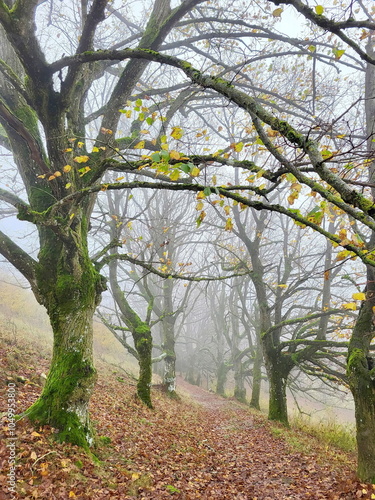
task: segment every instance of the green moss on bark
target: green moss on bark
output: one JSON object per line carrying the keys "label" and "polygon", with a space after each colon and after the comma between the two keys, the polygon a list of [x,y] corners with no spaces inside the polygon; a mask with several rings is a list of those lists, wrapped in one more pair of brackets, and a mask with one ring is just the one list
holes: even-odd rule
{"label": "green moss on bark", "polygon": [[30,420],[41,425],[51,425],[57,430],[56,439],[78,445],[86,449],[93,444],[93,431],[89,420],[87,404],[88,400],[87,394],[91,394],[96,378],[96,372],[91,361],[82,359],[82,352],[68,352],[64,349],[60,349],[59,353],[55,351],[51,369],[41,396],[25,413]]}
{"label": "green moss on bark", "polygon": [[137,385],[137,395],[148,407],[152,408],[151,395],[150,386],[151,388],[152,368],[152,363],[151,359],[152,353],[152,340],[151,331],[148,325],[141,321],[135,329],[134,328],[133,336],[135,343],[135,347],[139,356],[139,377]]}

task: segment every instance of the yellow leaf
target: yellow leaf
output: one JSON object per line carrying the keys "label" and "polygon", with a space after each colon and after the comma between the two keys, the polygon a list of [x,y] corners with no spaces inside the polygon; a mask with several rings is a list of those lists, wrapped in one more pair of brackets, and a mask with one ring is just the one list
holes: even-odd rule
{"label": "yellow leaf", "polygon": [[48,181],[54,180],[56,178],[55,175],[51,175],[50,177],[49,175]]}
{"label": "yellow leaf", "polygon": [[224,207],[224,211],[226,215],[229,215],[230,213],[231,208],[229,207],[231,206],[227,205]]}
{"label": "yellow leaf", "polygon": [[76,156],[74,159],[75,162],[80,163],[84,163],[88,161],[89,160],[89,156],[85,155],[80,155],[82,156]]}
{"label": "yellow leaf", "polygon": [[234,150],[237,152],[241,152],[244,146],[243,142],[239,142],[239,143],[234,144]]}
{"label": "yellow leaf", "polygon": [[137,143],[134,147],[134,149],[143,149],[145,145],[145,141],[141,141]]}
{"label": "yellow leaf", "polygon": [[354,293],[353,292],[352,297],[354,300],[358,300],[361,301],[366,300],[366,296],[365,293]]}
{"label": "yellow leaf", "polygon": [[30,455],[30,457],[32,460],[36,460],[37,458],[37,456],[35,452],[33,450]]}
{"label": "yellow leaf", "polygon": [[140,475],[137,473],[133,473],[131,478],[132,480],[133,481],[137,481],[135,480],[139,479]]}
{"label": "yellow leaf", "polygon": [[164,143],[166,144],[161,144],[161,149],[164,150],[168,150],[169,148],[168,144]]}
{"label": "yellow leaf", "polygon": [[178,180],[180,177],[180,171],[178,169],[174,169],[170,176],[170,178],[173,182],[174,181]]}
{"label": "yellow leaf", "polygon": [[88,166],[85,167],[78,170],[79,174],[80,172],[80,177],[84,176],[87,173],[92,169]]}
{"label": "yellow leaf", "polygon": [[41,174],[43,175],[38,175],[37,178],[39,178],[44,179],[46,176],[46,174]]}
{"label": "yellow leaf", "polygon": [[322,5],[319,5],[315,6],[315,11],[317,15],[322,15],[324,11],[324,7]]}
{"label": "yellow leaf", "polygon": [[66,173],[70,172],[72,168],[72,166],[70,165],[66,165],[63,167],[63,171]]}
{"label": "yellow leaf", "polygon": [[84,142],[79,141],[78,143],[77,141],[77,146],[80,148],[82,148],[84,144]]}
{"label": "yellow leaf", "polygon": [[54,171],[54,176],[56,177],[60,177],[62,175],[60,171],[56,171],[55,173]]}
{"label": "yellow leaf", "polygon": [[277,285],[279,288],[283,288],[284,289],[288,287],[288,285],[286,284],[279,284]]}
{"label": "yellow leaf", "polygon": [[31,434],[31,436],[37,437],[41,437],[41,434],[35,431],[34,430]]}
{"label": "yellow leaf", "polygon": [[196,177],[200,175],[200,171],[199,168],[195,167],[191,170],[190,174],[192,177]]}
{"label": "yellow leaf", "polygon": [[67,183],[65,186],[66,189],[69,189],[71,187],[71,183]]}
{"label": "yellow leaf", "polygon": [[74,492],[72,491],[70,491],[69,494],[69,498],[76,498],[76,496]]}
{"label": "yellow leaf", "polygon": [[197,193],[196,198],[197,200],[206,198],[206,196],[203,191],[201,191]]}
{"label": "yellow leaf", "polygon": [[126,177],[123,176],[116,178],[115,181],[119,181],[125,178]]}
{"label": "yellow leaf", "polygon": [[73,218],[75,214],[73,213],[72,213],[69,218],[72,219]]}
{"label": "yellow leaf", "polygon": [[72,148],[67,148],[63,151],[66,152],[71,152],[72,150]]}
{"label": "yellow leaf", "polygon": [[292,182],[291,188],[292,190],[297,192],[298,193],[300,192],[302,188],[301,184],[294,182],[293,184]]}
{"label": "yellow leaf", "polygon": [[94,146],[92,149],[92,152],[96,153],[100,151],[98,147]]}
{"label": "yellow leaf", "polygon": [[283,7],[282,9],[281,7],[276,9],[272,12],[272,16],[275,17],[281,17],[282,11],[283,13]]}
{"label": "yellow leaf", "polygon": [[196,207],[195,207],[197,211],[201,211],[203,209],[204,205],[202,201],[199,201],[196,205]]}
{"label": "yellow leaf", "polygon": [[103,127],[102,126],[101,131],[103,134],[107,134],[109,135],[113,134],[113,131],[109,129],[107,129]]}
{"label": "yellow leaf", "polygon": [[175,139],[180,139],[183,135],[183,131],[181,127],[173,127],[170,135]]}
{"label": "yellow leaf", "polygon": [[345,309],[352,310],[356,310],[357,307],[355,303],[345,303],[347,304],[343,304],[343,306]]}
{"label": "yellow leaf", "polygon": [[351,256],[351,252],[347,250],[343,250],[338,253],[336,257],[336,260],[339,261],[346,259],[350,254]]}
{"label": "yellow leaf", "polygon": [[175,150],[171,150],[170,153],[170,158],[177,160],[181,159],[180,158],[180,153],[179,153],[176,151]]}
{"label": "yellow leaf", "polygon": [[233,223],[231,218],[228,218],[226,222],[225,229],[227,231],[231,231],[233,228]]}

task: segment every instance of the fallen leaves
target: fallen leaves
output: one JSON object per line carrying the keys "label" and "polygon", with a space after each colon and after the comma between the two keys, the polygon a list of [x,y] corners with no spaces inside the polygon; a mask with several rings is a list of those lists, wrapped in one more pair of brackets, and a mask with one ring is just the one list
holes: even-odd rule
{"label": "fallen leaves", "polygon": [[[44,499],[49,498],[90,500],[145,498],[161,500],[171,498],[194,500],[201,499],[287,500],[310,499],[347,500],[359,498],[368,499],[375,493],[371,486],[359,483],[355,479],[353,457],[347,454],[330,450],[292,431],[271,432],[276,426],[266,421],[265,417],[230,399],[221,398],[179,379],[178,386],[191,395],[189,400],[185,395],[181,401],[172,401],[156,390],[153,391],[155,411],[144,407],[134,396],[135,389],[132,381],[111,371],[102,365],[99,369],[100,376],[92,402],[91,410],[98,434],[98,446],[93,450],[100,462],[96,462],[77,447],[56,443],[53,439],[55,430],[47,427],[34,429],[26,419],[17,422],[17,475],[19,498],[32,499]],[[20,384],[17,389],[20,410],[27,408],[37,397],[41,389],[37,384]],[[45,372],[47,363],[35,352],[20,369],[27,380],[33,380],[36,365]],[[0,360],[6,377],[16,376],[6,364],[6,352],[0,346]],[[6,464],[7,451],[3,442],[0,446],[0,460]],[[291,444],[292,436],[306,448],[297,451]],[[3,474],[0,481],[6,481],[6,467]],[[1,392],[7,386],[2,383]],[[6,422],[2,423],[6,432]]]}

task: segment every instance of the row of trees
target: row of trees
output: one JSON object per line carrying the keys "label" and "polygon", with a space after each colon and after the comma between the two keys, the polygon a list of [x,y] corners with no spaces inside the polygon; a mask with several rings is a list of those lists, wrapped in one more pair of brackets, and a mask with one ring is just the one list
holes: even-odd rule
{"label": "row of trees", "polygon": [[[340,247],[335,260],[359,258],[367,270],[365,296],[348,344],[347,378],[356,405],[359,477],[367,481],[375,481],[375,418],[374,371],[367,361],[374,335],[374,169],[374,14],[371,2],[327,3],[323,6],[297,0],[232,3],[229,16],[225,3],[187,0],[172,8],[168,0],[156,0],[130,19],[128,6],[105,0],[60,2],[30,0],[0,1],[1,44],[0,85],[0,145],[14,157],[0,190],[5,216],[13,206],[21,219],[36,226],[39,242],[38,256],[31,255],[4,232],[0,233],[0,253],[25,276],[39,302],[47,308],[54,334],[54,348],[50,371],[41,396],[26,412],[31,420],[57,428],[59,438],[87,447],[93,442],[88,407],[96,376],[92,358],[92,318],[106,285],[106,273],[124,324],[131,331],[139,360],[146,360],[139,381],[148,379],[152,352],[151,311],[164,317],[164,339],[168,344],[176,315],[170,300],[172,280],[166,279],[160,304],[147,282],[142,293],[150,305],[142,316],[131,308],[120,282],[128,272],[119,273],[122,262],[144,263],[147,253],[134,255],[121,251],[116,217],[129,216],[127,201],[130,189],[138,201],[140,188],[159,193],[166,190],[189,193],[197,210],[196,224],[203,229],[214,212],[223,222],[224,230],[233,230],[246,252],[224,267],[232,274],[245,266],[256,303],[257,326],[271,388],[270,416],[286,421],[285,385],[292,368],[327,356],[331,286],[334,275],[330,242]],[[282,213],[284,227],[288,218],[320,235],[317,246],[325,257],[324,274],[316,284],[323,292],[313,307],[293,306],[294,296],[304,297],[304,277],[296,275],[299,248],[286,239],[283,243],[283,260],[275,263],[279,286],[295,281],[287,288],[277,286],[270,294],[262,242],[271,213]],[[170,257],[158,230],[152,255],[164,264],[158,273],[166,278],[173,276]],[[291,37],[279,31],[279,18],[289,14],[297,17],[301,32]],[[234,283],[233,292],[247,309],[246,284]],[[109,207],[113,223],[96,216],[98,204]],[[310,313],[310,328],[303,330],[298,312]],[[106,226],[107,236],[97,230],[94,243],[88,237],[97,226]],[[163,351],[171,367],[174,356],[171,344]],[[141,202],[129,215],[141,220],[143,207]],[[109,192],[123,192],[121,202],[108,198]],[[147,401],[147,384],[139,383],[138,390]],[[305,269],[314,269],[315,259],[311,254]],[[244,357],[233,355],[239,371]],[[239,345],[227,339],[235,354]],[[233,310],[230,321],[235,323],[239,317]],[[206,240],[213,238],[205,228]],[[282,338],[287,327],[290,335]]]}

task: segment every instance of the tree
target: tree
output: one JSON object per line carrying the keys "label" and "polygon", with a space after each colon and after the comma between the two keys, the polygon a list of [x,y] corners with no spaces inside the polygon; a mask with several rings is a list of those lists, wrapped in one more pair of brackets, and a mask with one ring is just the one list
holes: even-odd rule
{"label": "tree", "polygon": [[[29,255],[5,234],[0,234],[0,251],[27,279],[38,301],[47,308],[54,334],[54,347],[51,368],[41,396],[25,413],[36,423],[53,425],[58,431],[58,438],[87,447],[93,442],[88,406],[96,376],[92,358],[92,317],[106,284],[91,261],[88,249],[88,233],[95,196],[74,196],[87,187],[97,185],[109,165],[106,160],[110,139],[116,130],[121,116],[118,110],[130,95],[147,66],[147,62],[131,61],[126,65],[110,95],[110,105],[103,111],[96,146],[92,147],[86,137],[85,107],[90,89],[105,68],[105,64],[78,64],[60,72],[57,79],[41,47],[35,24],[36,12],[45,7],[35,0],[30,2],[19,1],[0,2],[1,41],[1,75],[2,97],[0,103],[1,145],[12,152],[28,201],[2,188],[0,194],[1,200],[17,208],[19,218],[32,223],[38,228],[39,252],[37,259]],[[178,20],[194,7],[197,1],[187,1],[177,8],[171,9],[168,1],[160,0],[155,2],[147,25],[139,38],[139,47],[156,50]],[[94,48],[94,39],[100,25],[104,23],[107,0],[95,0],[88,12],[86,2],[82,2],[81,19],[82,28],[78,44],[72,50],[77,54]]]}

